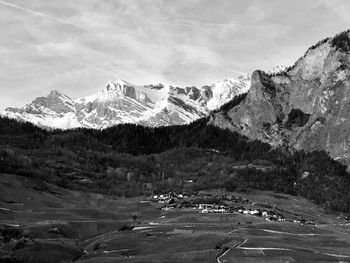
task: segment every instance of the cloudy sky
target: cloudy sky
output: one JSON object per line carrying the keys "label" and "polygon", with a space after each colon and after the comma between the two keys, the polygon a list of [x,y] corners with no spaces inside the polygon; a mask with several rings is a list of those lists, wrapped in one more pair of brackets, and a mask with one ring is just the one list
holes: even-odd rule
{"label": "cloudy sky", "polygon": [[218,80],[234,76],[239,72],[250,72],[256,69],[268,70],[277,64],[290,65],[305,52],[307,48],[319,40],[333,35],[350,27],[350,1],[345,0],[152,0],[0,0],[0,111],[9,106],[20,106],[31,101],[35,97],[47,94],[51,89],[56,89],[72,97],[77,97],[92,94],[104,86],[107,81],[120,78],[136,84],[156,83],[161,82],[182,85],[197,85],[210,84]]}

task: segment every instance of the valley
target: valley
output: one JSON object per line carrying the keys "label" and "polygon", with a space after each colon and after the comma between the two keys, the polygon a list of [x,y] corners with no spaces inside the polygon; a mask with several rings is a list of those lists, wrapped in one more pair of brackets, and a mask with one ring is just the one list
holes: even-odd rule
{"label": "valley", "polygon": [[78,1],[18,0],[0,0],[2,35],[0,39],[0,230],[0,263],[281,263],[350,262],[350,29],[343,31],[349,23],[350,2],[344,0],[330,1],[296,1],[186,0],[179,1],[101,0]]}
{"label": "valley", "polygon": [[313,224],[287,221],[281,222],[267,221],[262,217],[237,213],[202,214],[198,209],[164,210],[160,208],[166,205],[153,202],[147,197],[127,198],[69,190],[49,184],[45,190],[41,190],[36,181],[32,179],[14,175],[2,174],[0,178],[1,189],[0,198],[0,220],[1,242],[7,242],[0,250],[1,262],[27,262],[44,263],[69,262],[74,259],[78,262],[217,262],[302,262],[329,261],[348,262],[350,258],[349,245],[349,221],[327,213],[317,206],[302,198],[286,195],[279,195],[264,191],[253,191],[245,193],[227,192],[223,190],[211,190],[200,193],[207,196],[230,194],[250,201],[252,207],[258,208],[265,205],[284,211],[284,215],[296,215],[313,220]]}

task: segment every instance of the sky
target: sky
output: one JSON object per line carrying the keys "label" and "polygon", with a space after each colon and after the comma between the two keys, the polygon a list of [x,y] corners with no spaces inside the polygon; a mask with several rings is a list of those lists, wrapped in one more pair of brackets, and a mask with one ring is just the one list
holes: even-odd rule
{"label": "sky", "polygon": [[182,86],[189,85],[199,86],[235,76],[241,72],[250,73],[257,69],[269,70],[278,65],[291,65],[312,45],[322,39],[350,28],[350,1],[345,0],[160,0],[0,0],[0,111],[10,106],[17,107],[28,103],[36,97],[47,95],[50,90],[56,89],[73,98],[94,94],[110,80],[123,79],[135,84],[165,83]]}

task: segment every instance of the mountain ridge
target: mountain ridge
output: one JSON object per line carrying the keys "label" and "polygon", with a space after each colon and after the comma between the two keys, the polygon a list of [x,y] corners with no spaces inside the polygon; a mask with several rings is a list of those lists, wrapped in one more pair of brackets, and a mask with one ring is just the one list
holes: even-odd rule
{"label": "mountain ridge", "polygon": [[28,121],[44,128],[56,128],[65,129],[82,127],[100,129],[123,123],[134,123],[151,127],[172,125],[185,124],[208,115],[211,110],[216,109],[236,96],[246,92],[249,88],[250,82],[250,75],[246,74],[235,78],[226,79],[207,86],[199,88],[193,86],[184,88],[175,86],[159,84],[138,86],[121,79],[109,82],[95,94],[89,96],[73,99],[68,96],[63,94],[56,90],[51,91],[46,97],[39,97],[35,99],[30,103],[20,108],[6,108],[2,115],[19,120]]}
{"label": "mountain ridge", "polygon": [[299,150],[324,150],[332,157],[346,164],[350,164],[350,120],[349,116],[350,108],[350,56],[348,52],[350,48],[350,31],[345,31],[335,36],[322,40],[308,49],[302,57],[298,59],[294,65],[278,73],[268,73],[258,70],[252,73],[251,87],[246,98],[238,105],[228,111],[225,115],[219,112],[212,115],[209,123],[221,127],[236,131],[250,138],[261,140],[275,146],[285,146]]}

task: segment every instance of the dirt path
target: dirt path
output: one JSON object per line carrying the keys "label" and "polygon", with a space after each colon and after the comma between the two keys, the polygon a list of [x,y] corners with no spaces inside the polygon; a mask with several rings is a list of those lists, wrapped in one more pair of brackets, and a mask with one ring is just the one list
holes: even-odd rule
{"label": "dirt path", "polygon": [[[244,240],[238,243],[234,246],[230,248],[227,248],[218,258],[217,256],[217,261],[218,263],[222,263],[221,260],[221,258],[227,254],[231,249],[235,248],[239,248],[249,240],[247,239]],[[230,234],[232,232],[231,230]]]}
{"label": "dirt path", "polygon": [[290,235],[303,236],[318,236],[321,234],[309,233],[310,234],[302,233],[295,233],[285,232],[273,230],[265,229],[259,229],[265,232],[276,234]]}

